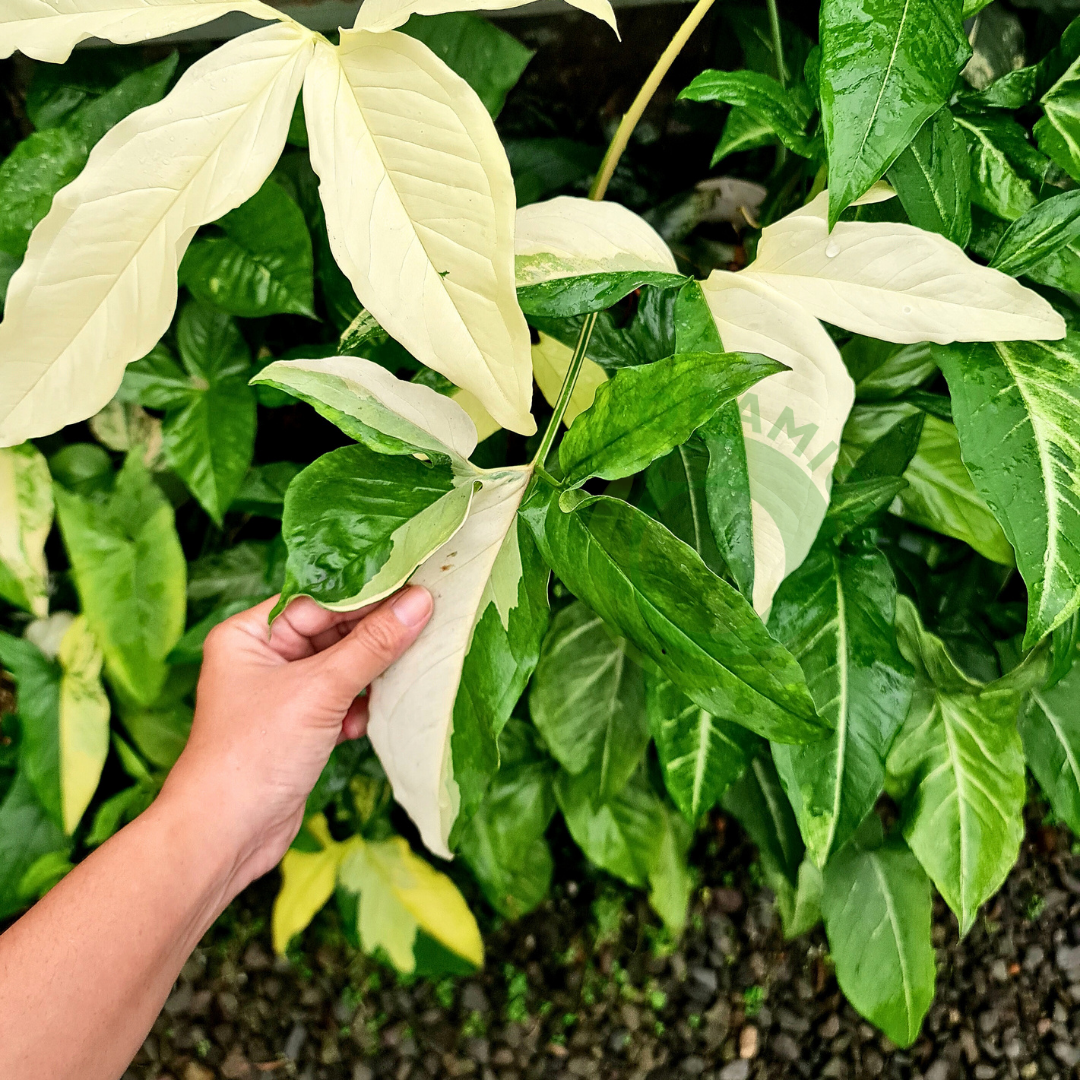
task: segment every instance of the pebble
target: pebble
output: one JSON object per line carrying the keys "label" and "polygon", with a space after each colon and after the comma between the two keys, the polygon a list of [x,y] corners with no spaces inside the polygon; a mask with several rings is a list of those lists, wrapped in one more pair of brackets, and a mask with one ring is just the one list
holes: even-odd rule
{"label": "pebble", "polygon": [[1062,944],[1057,947],[1055,954],[1055,961],[1057,966],[1066,976],[1072,982],[1080,980],[1080,946],[1070,947]]}
{"label": "pebble", "polygon": [[692,1055],[685,1058],[680,1062],[680,1070],[690,1076],[699,1076],[705,1071],[706,1063],[704,1059],[696,1055]]}
{"label": "pebble", "polygon": [[307,1038],[307,1032],[303,1024],[297,1023],[293,1027],[285,1043],[283,1050],[283,1056],[294,1062],[298,1061],[302,1049]]}
{"label": "pebble", "polygon": [[729,1063],[722,1068],[718,1075],[718,1080],[748,1080],[750,1073],[750,1064],[749,1060],[739,1059]]}
{"label": "pebble", "polygon": [[476,982],[468,982],[462,991],[461,1000],[462,1008],[468,1013],[476,1012],[484,1015],[490,1011],[490,1003],[482,988]]}
{"label": "pebble", "polygon": [[792,1063],[798,1060],[801,1056],[799,1045],[791,1035],[786,1032],[782,1032],[771,1040],[771,1047],[774,1054],[783,1060]]}
{"label": "pebble", "polygon": [[1023,962],[1023,968],[1030,973],[1035,971],[1043,962],[1045,958],[1045,951],[1040,945],[1036,944],[1031,946],[1026,950]]}
{"label": "pebble", "polygon": [[355,1065],[352,1072],[351,1080],[374,1080],[374,1073],[370,1066],[361,1062]]}
{"label": "pebble", "polygon": [[999,983],[1006,983],[1009,979],[1008,966],[1004,960],[998,958],[991,966],[990,974],[992,979]]}
{"label": "pebble", "polygon": [[718,991],[718,979],[716,971],[702,966],[693,966],[688,969],[691,982],[688,990],[693,995],[696,990],[703,992],[707,1000],[711,1000],[712,996]]}
{"label": "pebble", "polygon": [[1055,1057],[1064,1065],[1069,1069],[1080,1063],[1080,1050],[1065,1041],[1058,1041],[1053,1044],[1052,1051]]}
{"label": "pebble", "polygon": [[833,1039],[839,1034],[840,1026],[839,1016],[833,1012],[820,1026],[818,1030],[822,1039],[829,1040]]}
{"label": "pebble", "polygon": [[949,1064],[944,1058],[938,1058],[929,1067],[926,1071],[924,1080],[948,1080],[949,1074]]}
{"label": "pebble", "polygon": [[985,1064],[980,1064],[975,1067],[974,1073],[975,1080],[994,1080],[997,1071],[992,1066]]}
{"label": "pebble", "polygon": [[741,1030],[739,1038],[739,1057],[747,1060],[751,1059],[757,1055],[759,1046],[759,1036],[758,1029],[753,1025],[748,1024]]}

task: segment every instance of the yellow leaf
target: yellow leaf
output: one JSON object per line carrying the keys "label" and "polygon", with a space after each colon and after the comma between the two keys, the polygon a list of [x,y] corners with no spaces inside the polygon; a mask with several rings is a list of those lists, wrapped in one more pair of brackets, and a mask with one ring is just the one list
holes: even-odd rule
{"label": "yellow leaf", "polygon": [[53,517],[52,481],[45,458],[31,443],[25,443],[10,449],[0,449],[0,596],[42,618],[48,614],[48,572],[44,552]]}
{"label": "yellow leaf", "polygon": [[[573,355],[573,350],[556,339],[541,332],[539,343],[532,346],[533,371],[537,384],[548,403],[554,406]],[[569,427],[578,416],[592,405],[597,388],[609,379],[606,371],[586,356],[577,382],[564,415],[564,423]]]}
{"label": "yellow leaf", "polygon": [[108,753],[110,705],[100,679],[103,654],[84,616],[79,616],[72,623],[60,643],[58,658],[62,669],[59,710],[59,736],[61,804],[65,833],[73,833],[97,788]]}

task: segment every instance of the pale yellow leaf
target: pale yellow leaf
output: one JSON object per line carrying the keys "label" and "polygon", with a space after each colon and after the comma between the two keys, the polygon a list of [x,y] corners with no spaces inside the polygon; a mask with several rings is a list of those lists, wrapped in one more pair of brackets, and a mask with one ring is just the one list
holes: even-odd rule
{"label": "pale yellow leaf", "polygon": [[650,271],[677,274],[678,270],[672,253],[660,235],[640,216],[618,203],[560,195],[554,199],[528,205],[518,210],[515,243],[516,274],[519,287],[571,276],[628,271]]}
{"label": "pale yellow leaf", "polygon": [[[532,346],[533,371],[537,384],[548,403],[554,407],[573,355],[573,349],[547,334],[540,333],[538,343]],[[592,405],[597,389],[608,380],[607,372],[587,356],[583,362],[579,376],[564,415],[564,423],[568,428],[578,416]]]}
{"label": "pale yellow leaf", "polygon": [[122,120],[95,147],[82,174],[55,197],[51,210],[32,233],[25,261],[11,278],[0,335],[0,445],[12,445],[89,417],[105,406],[117,390],[127,364],[146,355],[168,327],[176,304],[178,264],[196,229],[245,201],[259,189],[280,154],[312,46],[312,34],[292,24],[276,24],[232,40],[192,65],[165,99]]}
{"label": "pale yellow leaf", "polygon": [[0,450],[0,596],[41,618],[48,614],[48,571],[44,550],[53,519],[52,479],[45,458],[31,443]]}
{"label": "pale yellow leaf", "polygon": [[61,804],[65,832],[72,835],[97,789],[109,749],[110,703],[101,682],[103,654],[84,616],[78,616],[72,623],[61,641],[58,654],[61,670],[59,710],[59,747]]}
{"label": "pale yellow leaf", "polygon": [[488,601],[488,581],[508,531],[516,524],[517,509],[529,480],[529,469],[523,467],[477,473],[484,486],[474,497],[469,517],[455,536],[427,559],[410,580],[427,588],[434,598],[434,614],[414,645],[371,686],[368,734],[393,787],[394,796],[414,820],[427,847],[438,856],[452,857],[446,843],[459,809],[459,794],[452,767],[451,742],[454,703],[475,624]]}
{"label": "pale yellow leaf", "polygon": [[181,31],[210,22],[232,11],[240,11],[260,19],[276,20],[284,17],[274,8],[257,0],[5,0],[0,7],[0,59],[17,50],[34,59],[54,63],[64,63],[77,43],[89,38],[101,38],[117,44],[128,44]]}
{"label": "pale yellow leaf", "polygon": [[[488,11],[503,10],[526,5],[531,0],[364,0],[354,24],[355,28],[378,32],[390,31],[404,24],[412,14],[432,15],[456,11]],[[615,15],[609,0],[567,0],[571,5],[604,21],[618,33]]]}
{"label": "pale yellow leaf", "polygon": [[472,421],[476,430],[478,442],[482,441],[501,429],[501,425],[493,418],[478,398],[470,391],[458,388],[450,398],[464,410]]}
{"label": "pale yellow leaf", "polygon": [[338,48],[320,41],[305,83],[304,96],[312,164],[318,175],[332,251],[363,305],[386,331],[419,360],[475,395],[498,423],[524,434],[534,433],[536,424],[529,412],[532,388],[528,327],[516,299],[513,258],[515,195],[510,168],[490,115],[474,91],[424,44],[404,34],[344,31]]}

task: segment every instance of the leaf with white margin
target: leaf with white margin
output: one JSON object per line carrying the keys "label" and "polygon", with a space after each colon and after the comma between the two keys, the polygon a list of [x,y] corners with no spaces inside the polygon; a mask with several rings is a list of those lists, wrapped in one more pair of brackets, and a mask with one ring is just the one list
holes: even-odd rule
{"label": "leaf with white margin", "polygon": [[65,63],[75,45],[89,38],[101,38],[121,45],[175,33],[210,22],[230,12],[239,11],[263,20],[279,20],[285,17],[269,5],[258,0],[5,0],[4,9],[0,14],[0,59],[7,58],[16,50],[33,59],[53,63]]}
{"label": "leaf with white margin", "polygon": [[325,358],[276,361],[264,367],[251,381],[252,385],[268,384],[306,402],[351,437],[384,454],[412,454],[418,449],[446,456],[459,465],[467,461],[477,444],[477,431],[465,410],[450,398],[427,386],[399,379],[381,365],[361,357],[339,356]]}
{"label": "leaf with white margin", "polygon": [[560,196],[543,202],[528,205],[518,210],[515,239],[515,262],[518,287],[574,276],[642,270],[678,274],[674,257],[664,240],[643,218],[618,203],[568,196]]}
{"label": "leaf with white margin", "polygon": [[[389,31],[404,24],[413,13],[428,16],[449,12],[481,10],[486,11],[504,10],[528,4],[531,0],[365,0],[356,18],[354,28],[377,32]],[[609,0],[567,0],[571,5],[604,21],[618,34],[615,15]]]}
{"label": "leaf with white margin", "polygon": [[763,353],[792,369],[763,379],[740,399],[751,498],[755,560],[753,605],[766,618],[775,593],[783,579],[803,562],[813,543],[828,506],[832,472],[845,423],[854,401],[854,384],[834,343],[816,318],[768,284],[744,271],[738,274],[716,270],[701,286],[726,350]]}
{"label": "leaf with white margin", "polygon": [[44,456],[30,443],[7,449],[0,449],[0,596],[42,619],[48,614],[48,570],[44,550],[53,519],[52,478]]}
{"label": "leaf with white margin", "polygon": [[493,596],[489,584],[508,533],[516,523],[517,510],[531,474],[524,466],[480,475],[484,485],[474,497],[469,517],[457,534],[418,569],[411,582],[428,588],[434,599],[434,615],[409,651],[371,684],[368,734],[391,783],[396,798],[416,824],[424,842],[433,853],[448,859],[451,854],[447,842],[462,799],[453,772],[451,741],[454,704],[475,625]]}
{"label": "leaf with white margin", "polygon": [[362,31],[343,31],[338,48],[320,40],[304,84],[304,101],[312,164],[318,176],[332,252],[364,306],[390,335],[422,362],[477,396],[496,421],[526,435],[537,430],[529,412],[532,390],[529,331],[516,299],[513,260],[515,193],[509,165],[489,113],[475,92],[424,44],[402,33],[375,34]]}
{"label": "leaf with white margin", "polygon": [[1065,322],[1047,301],[1006,274],[972,262],[957,245],[938,234],[895,222],[838,222],[830,234],[827,224],[828,193],[824,190],[813,202],[762,230],[756,259],[744,273],[769,284],[819,318],[853,332],[899,343],[1047,339],[1064,337]]}
{"label": "leaf with white margin", "polygon": [[82,174],[55,197],[51,210],[32,233],[25,261],[10,281],[0,336],[0,445],[12,445],[89,417],[104,407],[118,389],[126,365],[146,355],[168,328],[176,304],[178,264],[196,229],[241,204],[259,189],[282,151],[299,87],[311,54],[313,34],[296,25],[276,24],[234,39],[194,64],[162,102],[136,112],[117,124],[95,147]]}

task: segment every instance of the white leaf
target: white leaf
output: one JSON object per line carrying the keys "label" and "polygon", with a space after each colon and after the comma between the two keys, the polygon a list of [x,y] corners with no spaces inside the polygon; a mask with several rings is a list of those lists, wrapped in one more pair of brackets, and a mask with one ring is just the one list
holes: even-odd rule
{"label": "white leaf", "polygon": [[380,325],[416,357],[480,399],[495,420],[512,430],[531,435],[536,425],[529,412],[532,391],[529,331],[516,299],[513,260],[515,196],[510,168],[490,115],[474,91],[422,43],[404,34],[344,31],[337,49],[320,40],[305,83],[304,98],[312,164],[318,176],[332,250],[360,300]]}
{"label": "white leaf", "polygon": [[[562,384],[573,356],[573,349],[547,334],[539,333],[539,342],[532,347],[532,357],[534,374],[537,384],[548,403],[554,406],[558,398]],[[578,379],[563,418],[564,423],[568,428],[578,416],[592,405],[597,389],[608,380],[608,374],[604,369],[586,356],[583,362]]]}
{"label": "white leaf", "polygon": [[854,401],[854,384],[832,340],[816,318],[764,282],[747,274],[716,271],[701,285],[726,350],[760,352],[792,368],[762,380],[740,399],[749,473],[755,553],[754,607],[765,618],[779,583],[802,563],[814,540],[828,505],[832,473],[845,423]]}
{"label": "white leaf", "polygon": [[254,0],[5,0],[0,15],[0,58],[6,58],[17,50],[34,59],[54,63],[64,63],[77,43],[89,38],[101,38],[117,44],[127,44],[174,33],[207,23],[233,11],[241,11],[260,19],[277,20],[284,17],[267,4]]}
{"label": "white leaf", "polygon": [[425,449],[458,457],[463,462],[468,460],[477,444],[477,431],[467,412],[453,400],[429,387],[399,379],[378,363],[359,357],[337,356],[325,358],[277,361],[264,368],[250,381],[254,384],[266,383],[308,399],[316,399],[334,410],[344,413],[381,432]]}
{"label": "white leaf", "polygon": [[957,245],[938,234],[900,223],[838,222],[830,235],[826,222],[827,192],[813,202],[763,230],[755,262],[743,273],[770,285],[823,320],[860,334],[900,343],[1045,339],[1058,339],[1065,335],[1065,323],[1048,302],[1004,273],[973,263]]}
{"label": "white leaf", "polygon": [[11,279],[0,336],[0,445],[12,445],[89,417],[104,407],[118,389],[126,364],[146,355],[168,328],[176,302],[178,264],[196,229],[241,204],[259,189],[281,152],[314,37],[296,25],[276,24],[235,39],[191,66],[167,98],[122,120],[96,145],[82,174],[54,198],[51,211],[32,233],[25,261]]}
{"label": "white leaf", "polygon": [[[482,10],[487,11],[504,10],[528,4],[531,0],[365,0],[357,15],[354,28],[376,32],[390,31],[404,24],[413,13],[428,16],[449,12]],[[604,21],[618,33],[614,12],[608,0],[567,0],[571,5]]]}
{"label": "white leaf", "polygon": [[672,253],[662,238],[643,218],[618,203],[566,196],[560,196],[547,201],[528,205],[518,210],[515,243],[517,283],[519,287],[564,277],[609,272],[646,270],[677,274],[678,270]]}
{"label": "white leaf", "polygon": [[492,596],[488,584],[507,533],[516,522],[516,513],[531,474],[525,467],[483,474],[484,486],[474,497],[469,518],[457,534],[418,569],[411,582],[428,588],[434,599],[434,615],[408,653],[371,684],[368,734],[391,783],[396,800],[409,812],[429,850],[445,858],[452,857],[446,842],[458,812],[459,794],[452,772],[450,743],[454,704],[475,623]]}
{"label": "white leaf", "polygon": [[0,451],[0,596],[42,618],[48,614],[48,570],[44,550],[53,520],[52,480],[45,458],[31,443]]}

